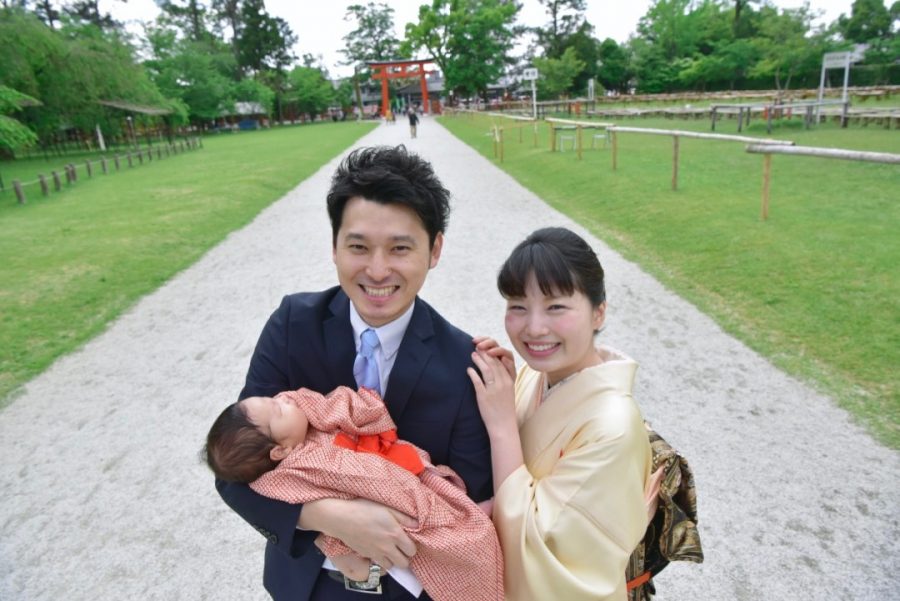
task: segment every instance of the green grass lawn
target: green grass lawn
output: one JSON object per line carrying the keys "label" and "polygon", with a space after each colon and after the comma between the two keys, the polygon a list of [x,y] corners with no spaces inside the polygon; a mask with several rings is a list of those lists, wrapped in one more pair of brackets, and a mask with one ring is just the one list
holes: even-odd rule
{"label": "green grass lawn", "polygon": [[[509,120],[497,119],[496,124],[505,126],[503,168],[525,186],[586,227],[717,320],[727,330],[789,372],[817,385],[858,417],[884,444],[900,449],[900,307],[900,202],[900,166],[804,157],[772,156],[770,219],[760,220],[763,156],[745,154],[743,143],[680,139],[679,189],[672,192],[672,138],[624,133],[618,134],[618,170],[611,169],[611,148],[586,150],[580,162],[573,151],[550,153],[548,127],[540,125],[537,149],[527,129],[521,143]],[[777,123],[771,136],[792,140],[801,145],[900,153],[900,132],[873,127],[841,129],[830,122],[807,131],[797,122]],[[442,117],[449,130],[496,163],[491,138],[485,135],[492,121],[484,116]],[[709,121],[621,120],[620,126],[709,131]],[[728,119],[717,126],[717,133],[736,134],[736,122]],[[752,122],[748,134],[767,138],[764,122]]]}
{"label": "green grass lawn", "polygon": [[80,156],[79,181],[61,192],[42,197],[37,186],[27,187],[28,203],[20,206],[11,191],[11,179],[31,180],[72,159],[33,159],[0,164],[7,190],[0,199],[0,331],[0,407],[10,399],[9,392],[46,368],[53,360],[85,342],[138,299],[190,265],[233,230],[239,228],[375,126],[371,124],[326,123],[204,138],[204,148],[129,169],[123,160],[121,171],[87,178]]}

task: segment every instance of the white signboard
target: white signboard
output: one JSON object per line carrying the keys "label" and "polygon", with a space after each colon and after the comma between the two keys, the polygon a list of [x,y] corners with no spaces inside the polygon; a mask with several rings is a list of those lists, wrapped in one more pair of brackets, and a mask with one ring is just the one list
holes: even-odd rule
{"label": "white signboard", "polygon": [[534,68],[526,68],[523,72],[523,79],[531,81],[537,80],[539,76],[538,69]]}
{"label": "white signboard", "polygon": [[827,69],[830,68],[843,68],[850,64],[852,52],[832,52],[824,54],[823,59],[823,67]]}

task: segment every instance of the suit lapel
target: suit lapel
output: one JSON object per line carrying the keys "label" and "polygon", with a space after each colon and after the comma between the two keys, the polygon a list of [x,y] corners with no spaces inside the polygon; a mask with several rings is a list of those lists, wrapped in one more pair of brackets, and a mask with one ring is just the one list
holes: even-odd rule
{"label": "suit lapel", "polygon": [[432,353],[432,347],[430,341],[434,334],[432,319],[427,306],[420,299],[416,298],[413,314],[399,348],[397,357],[390,374],[385,402],[391,415],[395,422],[399,420],[410,398],[412,391],[422,375]]}
{"label": "suit lapel", "polygon": [[342,385],[356,388],[355,379],[353,373],[353,364],[356,353],[353,338],[353,332],[349,317],[349,299],[343,291],[339,290],[328,306],[332,315],[323,322],[323,342],[326,354],[325,364],[334,385],[325,390],[319,392],[326,394],[336,387]]}

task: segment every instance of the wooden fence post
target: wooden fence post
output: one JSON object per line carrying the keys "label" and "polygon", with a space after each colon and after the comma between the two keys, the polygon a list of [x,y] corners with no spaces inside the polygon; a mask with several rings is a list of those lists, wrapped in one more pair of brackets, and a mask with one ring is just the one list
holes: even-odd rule
{"label": "wooden fence post", "polygon": [[550,126],[550,148],[551,152],[556,152],[556,137],[555,126],[551,121]]}
{"label": "wooden fence post", "polygon": [[115,155],[114,156],[114,164],[116,171],[120,171],[120,158],[118,154],[117,154]]}
{"label": "wooden fence post", "polygon": [[129,153],[128,151],[127,156],[128,165],[129,167],[133,167],[133,158],[132,153],[129,149]]}
{"label": "wooden fence post", "polygon": [[60,177],[57,171],[52,171],[51,174],[54,181],[54,188],[57,192],[61,190],[61,182]]}
{"label": "wooden fence post", "polygon": [[49,192],[49,189],[46,178],[42,173],[38,175],[39,182],[43,196],[48,196]]}
{"label": "wooden fence post", "polygon": [[157,159],[160,160],[162,159],[162,149],[158,146],[156,150],[157,150]]}
{"label": "wooden fence post", "polygon": [[672,191],[677,190],[678,178],[679,149],[679,136],[675,135],[673,137],[673,162],[672,185]]}
{"label": "wooden fence post", "polygon": [[70,168],[68,164],[64,166],[66,182],[67,185],[71,184],[72,180],[72,174]]}
{"label": "wooden fence post", "polygon": [[101,160],[101,170],[103,174],[107,174],[108,172],[108,166],[106,157],[102,157]]}
{"label": "wooden fence post", "polygon": [[25,204],[26,198],[20,182],[17,180],[13,180],[13,188],[19,204]]}
{"label": "wooden fence post", "polygon": [[87,174],[89,178],[92,178],[92,169],[91,162],[88,158],[85,162],[86,170]]}
{"label": "wooden fence post", "polygon": [[771,154],[764,154],[763,167],[763,178],[762,201],[761,214],[762,220],[767,220],[769,207],[770,180],[771,166]]}
{"label": "wooden fence post", "polygon": [[[576,134],[577,156],[580,161],[582,158],[582,125],[577,125],[576,128]],[[576,108],[580,105],[576,104]]]}
{"label": "wooden fence post", "polygon": [[140,165],[143,165],[143,152],[139,150],[139,151],[136,152],[136,156]]}
{"label": "wooden fence post", "polygon": [[612,139],[612,165],[613,171],[617,170],[617,133],[614,129],[611,133]]}
{"label": "wooden fence post", "polygon": [[76,183],[78,178],[77,173],[77,168],[75,164],[71,163],[69,167],[71,171],[71,179],[74,184],[75,181]]}

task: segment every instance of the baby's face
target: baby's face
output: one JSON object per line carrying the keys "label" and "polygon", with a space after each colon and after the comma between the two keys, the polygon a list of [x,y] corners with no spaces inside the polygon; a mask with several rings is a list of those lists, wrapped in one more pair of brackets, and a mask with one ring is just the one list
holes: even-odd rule
{"label": "baby's face", "polygon": [[279,445],[288,448],[293,448],[303,443],[305,439],[308,427],[308,420],[305,414],[295,403],[285,396],[273,397],[250,397],[240,402],[249,420]]}

